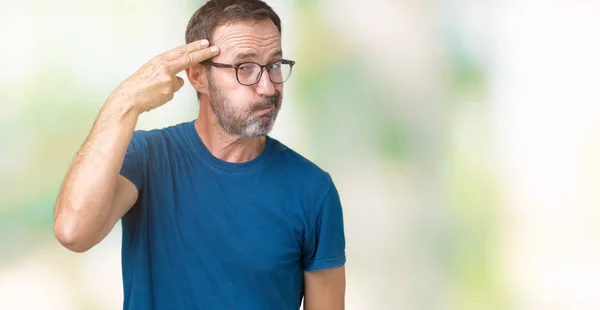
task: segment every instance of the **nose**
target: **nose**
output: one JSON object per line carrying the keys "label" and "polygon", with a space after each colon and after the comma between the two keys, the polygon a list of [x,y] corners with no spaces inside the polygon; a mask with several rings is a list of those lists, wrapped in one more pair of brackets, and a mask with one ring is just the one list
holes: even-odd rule
{"label": "nose", "polygon": [[269,97],[274,95],[275,93],[275,86],[271,81],[269,77],[269,72],[264,67],[260,79],[256,85],[256,90],[258,94],[264,97]]}

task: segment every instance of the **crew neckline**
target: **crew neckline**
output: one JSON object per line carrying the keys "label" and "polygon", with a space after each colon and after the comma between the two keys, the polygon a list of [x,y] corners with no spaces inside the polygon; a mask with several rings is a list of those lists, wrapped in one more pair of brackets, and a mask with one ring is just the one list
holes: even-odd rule
{"label": "crew neckline", "polygon": [[270,136],[266,135],[266,139],[265,146],[261,152],[254,158],[248,161],[239,163],[227,162],[213,155],[201,139],[194,125],[195,120],[188,122],[187,127],[190,140],[195,151],[200,155],[201,159],[214,168],[227,172],[238,173],[243,173],[255,169],[264,163],[270,156],[273,152],[274,148],[273,145],[274,140]]}

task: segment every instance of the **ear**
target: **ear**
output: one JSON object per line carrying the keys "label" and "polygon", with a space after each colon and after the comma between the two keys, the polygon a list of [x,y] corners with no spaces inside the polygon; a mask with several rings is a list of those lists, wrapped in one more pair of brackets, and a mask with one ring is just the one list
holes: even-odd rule
{"label": "ear", "polygon": [[208,83],[206,71],[204,65],[200,64],[196,64],[189,67],[185,70],[189,81],[196,91],[203,95],[208,94]]}

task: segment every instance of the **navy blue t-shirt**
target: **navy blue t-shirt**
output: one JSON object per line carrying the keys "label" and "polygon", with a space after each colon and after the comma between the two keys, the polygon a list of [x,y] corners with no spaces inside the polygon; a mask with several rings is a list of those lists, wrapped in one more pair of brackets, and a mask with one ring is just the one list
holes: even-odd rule
{"label": "navy blue t-shirt", "polygon": [[243,163],[228,163],[213,156],[203,143],[191,121],[163,129],[134,132],[120,173],[135,185],[139,191],[138,201],[123,218],[122,265],[124,292],[124,309],[261,309],[299,309],[304,293],[303,272],[339,267],[345,264],[345,242],[342,209],[337,190],[329,174],[275,139],[267,136],[265,149],[255,158]]}

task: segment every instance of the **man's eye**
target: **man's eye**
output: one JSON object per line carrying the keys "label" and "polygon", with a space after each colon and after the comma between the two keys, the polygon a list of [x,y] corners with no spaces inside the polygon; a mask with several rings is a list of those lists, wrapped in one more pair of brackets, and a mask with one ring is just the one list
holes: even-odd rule
{"label": "man's eye", "polygon": [[243,64],[238,67],[238,70],[246,71],[247,70],[252,70],[253,66],[250,64]]}

